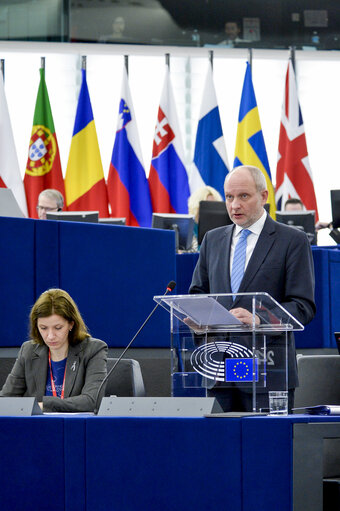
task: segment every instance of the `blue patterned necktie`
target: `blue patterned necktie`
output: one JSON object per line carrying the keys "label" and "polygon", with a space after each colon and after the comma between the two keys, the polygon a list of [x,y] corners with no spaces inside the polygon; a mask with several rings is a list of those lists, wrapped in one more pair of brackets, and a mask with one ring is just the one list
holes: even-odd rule
{"label": "blue patterned necktie", "polygon": [[240,234],[239,239],[236,245],[233,258],[233,262],[231,276],[231,289],[233,293],[237,293],[244,274],[245,264],[246,258],[247,238],[251,231],[247,229],[243,229]]}

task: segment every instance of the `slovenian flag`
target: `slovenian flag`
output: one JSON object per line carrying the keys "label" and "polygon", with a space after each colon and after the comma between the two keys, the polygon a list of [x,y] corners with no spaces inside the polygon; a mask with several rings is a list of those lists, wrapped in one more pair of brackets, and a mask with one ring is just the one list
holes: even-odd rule
{"label": "slovenian flag", "polygon": [[180,137],[180,133],[176,110],[171,85],[169,71],[167,67],[164,85],[159,107],[154,137],[152,157],[149,178],[149,184],[153,211],[161,213],[177,213],[184,214],[188,213],[188,199],[190,195],[188,177],[184,162],[184,153]]}
{"label": "slovenian flag", "polygon": [[108,192],[111,209],[111,213],[113,217],[126,217],[126,225],[149,227],[151,226],[152,213],[150,194],[147,180],[142,160],[137,128],[129,87],[127,73],[124,66],[121,100],[120,99],[117,130],[112,154],[108,178]]}
{"label": "slovenian flag", "polygon": [[193,170],[190,176],[190,189],[193,191],[201,186],[207,185],[216,189],[224,198],[224,181],[229,169],[227,156],[217,100],[213,79],[212,66],[209,64],[203,95],[199,120],[197,130],[194,155],[194,163]]}
{"label": "slovenian flag", "polygon": [[88,210],[99,211],[99,216],[104,217],[108,217],[108,202],[107,191],[100,154],[97,136],[86,78],[86,71],[82,68],[82,83],[78,103],[74,128],[65,179],[65,188],[67,209],[70,211],[77,211]]}

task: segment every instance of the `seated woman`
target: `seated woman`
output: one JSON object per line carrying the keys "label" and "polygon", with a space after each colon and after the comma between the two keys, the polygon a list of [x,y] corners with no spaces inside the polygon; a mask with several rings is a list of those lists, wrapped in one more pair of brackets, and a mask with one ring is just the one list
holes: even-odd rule
{"label": "seated woman", "polygon": [[36,397],[41,407],[44,412],[75,412],[94,411],[96,398],[99,387],[106,375],[107,347],[106,343],[100,340],[91,338],[75,302],[66,291],[59,289],[51,289],[43,292],[31,309],[30,318],[30,332],[31,340],[24,342],[19,352],[18,357],[1,391],[0,396],[25,396]]}

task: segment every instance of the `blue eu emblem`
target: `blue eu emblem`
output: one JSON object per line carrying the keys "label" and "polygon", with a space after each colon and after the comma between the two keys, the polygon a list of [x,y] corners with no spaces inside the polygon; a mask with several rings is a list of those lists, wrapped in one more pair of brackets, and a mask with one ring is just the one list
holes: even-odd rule
{"label": "blue eu emblem", "polygon": [[[230,382],[249,382],[253,381],[253,358],[229,358],[225,360],[225,381]],[[258,359],[255,359],[255,381],[258,381]]]}

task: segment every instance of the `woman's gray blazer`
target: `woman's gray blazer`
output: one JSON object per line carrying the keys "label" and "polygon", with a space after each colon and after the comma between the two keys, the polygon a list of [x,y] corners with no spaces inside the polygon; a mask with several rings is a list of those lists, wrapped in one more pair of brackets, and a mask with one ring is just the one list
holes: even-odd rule
{"label": "woman's gray blazer", "polygon": [[48,346],[40,345],[30,341],[23,343],[19,352],[18,357],[6,381],[0,394],[2,397],[11,396],[25,396],[36,397],[38,402],[43,402],[43,411],[48,412],[79,412],[94,411],[97,392],[100,385],[106,374],[107,353],[108,349],[106,343],[97,339],[88,338],[74,346],[70,345],[67,358],[64,399],[45,395],[48,365]]}

